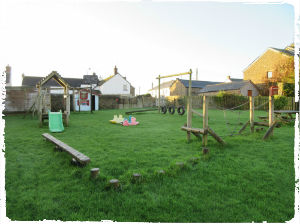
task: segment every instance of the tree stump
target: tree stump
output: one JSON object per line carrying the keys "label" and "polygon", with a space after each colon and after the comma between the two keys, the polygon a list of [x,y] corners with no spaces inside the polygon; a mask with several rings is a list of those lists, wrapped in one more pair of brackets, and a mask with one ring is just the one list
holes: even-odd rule
{"label": "tree stump", "polygon": [[176,162],[176,166],[181,169],[182,168],[184,167],[184,163],[182,162]]}
{"label": "tree stump", "polygon": [[94,180],[95,179],[99,176],[99,168],[93,168],[89,171],[91,172],[91,176]]}
{"label": "tree stump", "polygon": [[199,158],[195,157],[192,157],[190,160],[191,163],[196,164],[198,162]]}
{"label": "tree stump", "polygon": [[203,147],[202,153],[204,154],[202,155],[206,155],[209,151],[210,150],[206,147]]}
{"label": "tree stump", "polygon": [[158,174],[162,175],[166,173],[165,172],[164,170],[160,170],[159,169]]}
{"label": "tree stump", "polygon": [[118,179],[111,179],[109,182],[111,187],[115,189],[119,188],[120,187],[120,183]]}
{"label": "tree stump", "polygon": [[142,177],[142,175],[138,173],[134,173],[132,176],[134,182],[140,182]]}

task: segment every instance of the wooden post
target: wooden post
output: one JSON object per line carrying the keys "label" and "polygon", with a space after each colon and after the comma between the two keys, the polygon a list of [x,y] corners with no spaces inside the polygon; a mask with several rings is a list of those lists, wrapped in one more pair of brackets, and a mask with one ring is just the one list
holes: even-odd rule
{"label": "wooden post", "polygon": [[66,121],[66,126],[70,125],[69,124],[70,107],[70,96],[68,87],[65,87],[65,92],[66,96],[65,101],[66,99],[66,109],[65,107],[66,111],[66,119],[65,123]]}
{"label": "wooden post", "polygon": [[204,94],[203,99],[203,127],[204,131],[203,138],[203,143],[202,143],[205,148],[207,146],[208,130],[208,105],[206,96]]}
{"label": "wooden post", "polygon": [[158,77],[158,110],[160,114],[160,74]]}
{"label": "wooden post", "polygon": [[[189,83],[188,95],[187,108],[187,127],[190,128],[192,127],[192,111],[191,107],[192,101],[191,95],[193,94],[191,92],[192,88],[192,79],[191,81],[192,75],[192,70],[190,70]],[[189,130],[187,133],[187,140],[189,143],[190,139],[191,133]]]}
{"label": "wooden post", "polygon": [[74,87],[72,92],[73,96],[73,112],[76,111],[76,106],[75,93],[75,89]]}
{"label": "wooden post", "polygon": [[80,94],[80,90],[78,90],[78,99],[79,109],[79,113],[81,109],[80,105],[81,107],[81,101]]}
{"label": "wooden post", "polygon": [[[270,95],[269,98],[269,126],[270,128],[273,124],[274,120],[274,97]],[[273,135],[273,129],[271,129],[271,133],[268,135]]]}
{"label": "wooden post", "polygon": [[91,174],[91,178],[96,179],[99,175],[99,168],[93,168],[90,170]]}
{"label": "wooden post", "polygon": [[42,101],[41,96],[41,87],[39,87],[38,90],[38,113],[39,123],[39,127],[42,127],[43,123],[42,122],[42,104],[41,99]]}
{"label": "wooden post", "polygon": [[90,86],[90,113],[94,113],[92,111],[92,83]]}
{"label": "wooden post", "polygon": [[142,175],[138,173],[134,173],[132,176],[132,181],[135,183],[141,182]]}
{"label": "wooden post", "polygon": [[249,106],[250,110],[250,125],[251,133],[255,132],[254,131],[254,102],[252,94],[250,97],[249,95],[249,100],[250,106],[249,104],[250,108]]}
{"label": "wooden post", "polygon": [[111,187],[115,189],[119,188],[120,184],[119,180],[117,179],[111,179],[109,182]]}

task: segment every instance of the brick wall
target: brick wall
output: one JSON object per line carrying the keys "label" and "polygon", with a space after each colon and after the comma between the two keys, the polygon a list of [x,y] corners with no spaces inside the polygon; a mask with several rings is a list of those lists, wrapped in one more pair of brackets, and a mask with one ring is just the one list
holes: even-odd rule
{"label": "brick wall", "polygon": [[[264,83],[267,79],[268,81],[267,74],[267,72],[270,71],[272,72],[272,76],[274,77],[277,75],[278,71],[278,66],[286,63],[290,60],[291,56],[287,56],[287,55],[276,51],[271,49],[268,49],[264,54],[259,57],[256,61],[247,68],[245,69],[244,74],[244,80],[250,80],[255,84],[259,84]],[[268,80],[272,81],[272,79]]]}

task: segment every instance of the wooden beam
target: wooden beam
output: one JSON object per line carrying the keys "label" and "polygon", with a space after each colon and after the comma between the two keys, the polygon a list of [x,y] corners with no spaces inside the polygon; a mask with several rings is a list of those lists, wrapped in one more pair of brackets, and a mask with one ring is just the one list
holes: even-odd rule
{"label": "wooden beam", "polygon": [[208,105],[207,98],[204,94],[203,99],[203,128],[205,132],[205,134],[203,136],[203,141],[202,145],[205,147],[207,146],[208,136],[207,137],[208,121]]}
{"label": "wooden beam", "polygon": [[221,139],[223,138],[220,138],[209,126],[208,129],[207,128],[209,134],[213,137],[216,138],[214,139],[220,143],[220,144],[225,145],[225,142]]}
{"label": "wooden beam", "polygon": [[[269,126],[270,128],[273,124],[274,122],[274,98],[273,96],[269,96]],[[270,132],[272,132],[268,135],[272,135],[273,133],[273,127]]]}
{"label": "wooden beam", "polygon": [[149,109],[143,109],[139,110],[129,111],[125,112],[125,114],[129,114],[141,112],[151,111],[155,111],[158,109],[156,108],[153,108]]}
{"label": "wooden beam", "polygon": [[60,148],[68,153],[72,155],[72,157],[76,159],[79,163],[84,164],[86,164],[90,162],[90,158],[81,153],[63,142],[57,139],[51,135],[47,133],[42,134],[42,136],[49,141],[53,143]]}
{"label": "wooden beam", "polygon": [[190,74],[189,75],[192,73],[191,70],[189,72],[174,74],[172,75],[160,76],[155,79],[159,79],[159,80],[163,78],[175,77],[176,76],[186,75]]}
{"label": "wooden beam", "polygon": [[248,120],[242,127],[239,131],[238,133],[241,134],[244,129],[245,131],[245,127],[246,128],[249,123],[250,125],[250,120]]}
{"label": "wooden beam", "polygon": [[269,124],[265,122],[254,122],[254,125],[257,126],[264,126],[269,127]]}
{"label": "wooden beam", "polygon": [[204,129],[196,128],[191,128],[184,126],[182,126],[181,129],[185,131],[196,133],[205,134],[205,130]]}
{"label": "wooden beam", "polygon": [[277,122],[276,121],[274,122],[273,123],[269,128],[266,133],[263,137],[263,140],[266,140],[270,135],[271,137],[271,135],[273,132],[274,127],[275,127]]}
{"label": "wooden beam", "polygon": [[[192,102],[191,93],[191,85],[192,87],[191,74],[193,73],[190,73],[189,82],[188,96],[187,109],[187,127],[191,128],[192,126],[192,110],[191,106]],[[190,141],[190,132],[187,132],[187,141]]]}
{"label": "wooden beam", "polygon": [[253,134],[254,130],[254,103],[253,96],[249,96],[249,100],[250,106],[249,104],[250,108],[250,129]]}
{"label": "wooden beam", "polygon": [[196,136],[199,140],[202,140],[202,138],[200,134],[196,132],[191,132],[192,134]]}
{"label": "wooden beam", "polygon": [[158,85],[158,111],[160,114],[160,76],[159,74]]}

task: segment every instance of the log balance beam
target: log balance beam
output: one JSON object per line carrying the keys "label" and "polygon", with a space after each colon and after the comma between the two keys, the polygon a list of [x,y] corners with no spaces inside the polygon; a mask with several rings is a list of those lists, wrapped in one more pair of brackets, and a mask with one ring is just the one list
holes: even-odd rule
{"label": "log balance beam", "polygon": [[157,111],[157,108],[152,108],[148,109],[142,109],[140,110],[128,111],[124,113],[128,115],[129,114],[138,113],[150,111]]}
{"label": "log balance beam", "polygon": [[45,133],[41,135],[45,138],[44,139],[49,141],[55,144],[57,148],[61,149],[64,151],[65,151],[71,155],[76,161],[82,165],[85,165],[89,163],[90,162],[90,158],[81,153],[63,142],[57,139],[51,135],[47,133]]}

